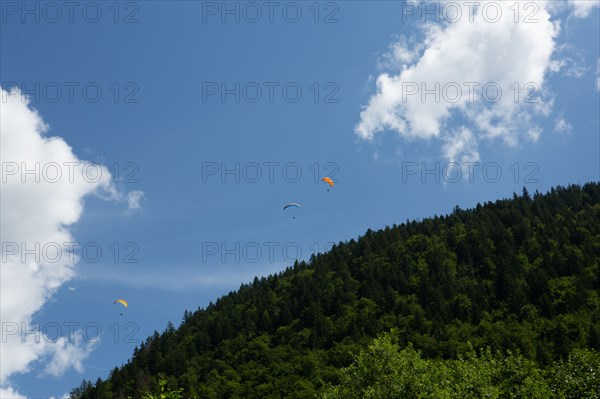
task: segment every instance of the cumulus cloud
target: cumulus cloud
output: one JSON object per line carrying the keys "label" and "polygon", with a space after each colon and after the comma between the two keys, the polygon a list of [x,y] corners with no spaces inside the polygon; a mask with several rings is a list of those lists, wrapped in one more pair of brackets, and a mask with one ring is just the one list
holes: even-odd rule
{"label": "cumulus cloud", "polygon": [[572,16],[579,18],[585,18],[589,16],[591,12],[594,7],[598,7],[600,5],[600,1],[596,0],[569,0],[569,4],[572,9]]}
{"label": "cumulus cloud", "polygon": [[240,281],[252,281],[255,276],[265,276],[278,272],[281,268],[281,262],[268,262],[255,265],[251,268],[241,269],[235,266],[219,266],[219,268],[210,267],[201,273],[196,269],[190,269],[188,264],[175,267],[167,274],[159,270],[148,269],[147,265],[143,267],[138,264],[131,267],[132,274],[124,275],[121,270],[113,268],[105,270],[87,270],[85,274],[80,275],[76,278],[84,280],[89,279],[113,285],[132,287],[137,289],[144,288],[149,288],[167,291],[180,292],[187,290],[191,290],[219,288],[233,289],[232,285],[236,285]]}
{"label": "cumulus cloud", "polygon": [[26,399],[26,397],[21,395],[15,390],[9,387],[7,388],[0,388],[0,398],[15,399]]}
{"label": "cumulus cloud", "polygon": [[566,76],[579,79],[592,69],[586,62],[584,51],[583,52],[572,45],[567,43],[564,43],[557,46],[549,68],[553,73],[562,72]]}
{"label": "cumulus cloud", "polygon": [[92,351],[95,342],[90,342],[84,338],[82,331],[77,331],[72,337],[61,337],[54,342],[52,347],[53,351],[51,359],[47,364],[44,371],[49,375],[56,377],[60,376],[69,369],[73,369],[79,372],[83,372],[83,362]]}
{"label": "cumulus cloud", "polygon": [[596,87],[599,92],[600,90],[600,58],[599,58],[597,63],[596,80]]}
{"label": "cumulus cloud", "polygon": [[573,128],[572,125],[561,116],[555,120],[555,123],[553,131],[557,133],[564,134],[569,134],[571,133]]}
{"label": "cumulus cloud", "polygon": [[[535,23],[515,23],[511,2],[481,2],[481,7],[462,6],[462,17],[458,21],[422,24],[423,40],[415,44],[403,37],[392,46],[387,60],[396,61],[397,72],[383,72],[376,80],[376,91],[362,111],[354,132],[363,139],[370,140],[383,131],[389,130],[406,139],[438,139],[442,141],[442,155],[449,160],[464,159],[474,160],[479,158],[478,144],[482,139],[499,140],[508,145],[516,145],[521,137],[535,142],[542,131],[535,123],[536,114],[546,116],[550,113],[553,99],[545,86],[545,75],[551,70],[558,70],[564,65],[552,58],[556,45],[555,40],[560,30],[560,24],[552,19],[545,2],[536,2]],[[458,130],[448,129],[448,125],[457,120],[461,120]],[[502,13],[495,13],[499,6]]]}
{"label": "cumulus cloud", "polygon": [[478,162],[480,158],[477,148],[477,143],[474,135],[468,128],[462,127],[461,129],[451,136],[446,138],[443,147],[443,153],[445,158],[452,162],[459,162],[463,163],[468,162]]}
{"label": "cumulus cloud", "polygon": [[141,208],[141,201],[146,198],[145,197],[144,192],[139,190],[135,190],[128,193],[127,196],[128,207],[128,211],[131,211],[136,210]]}
{"label": "cumulus cloud", "polygon": [[390,44],[388,51],[383,54],[378,61],[378,64],[381,69],[396,69],[399,67],[402,69],[406,68],[409,64],[417,60],[420,54],[425,48],[425,42],[417,42],[415,38],[403,35],[398,36],[396,41]]}
{"label": "cumulus cloud", "polygon": [[[34,316],[62,285],[73,278],[78,256],[65,252],[57,257],[56,246],[75,241],[68,227],[78,221],[83,211],[85,197],[115,192],[108,169],[79,159],[63,139],[46,135],[48,127],[37,112],[29,106],[28,100],[17,91],[7,92],[2,89],[1,117],[0,121],[2,170],[0,201],[2,220],[0,227],[2,240],[0,277],[1,287],[0,299],[3,336],[0,345],[0,385],[3,397],[19,397],[9,385],[11,374],[29,372],[34,361],[48,362],[47,373],[56,377],[70,368],[81,370],[81,362],[91,351],[91,344],[75,339],[48,339],[35,324]],[[36,331],[37,327],[37,332],[24,335],[25,330]]]}

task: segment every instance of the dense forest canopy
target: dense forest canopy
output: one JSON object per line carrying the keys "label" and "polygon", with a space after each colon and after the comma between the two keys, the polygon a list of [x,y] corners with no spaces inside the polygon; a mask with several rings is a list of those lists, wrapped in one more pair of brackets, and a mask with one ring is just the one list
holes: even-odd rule
{"label": "dense forest canopy", "polygon": [[[556,378],[587,381],[591,390],[597,388],[600,342],[600,183],[555,188],[545,194],[524,192],[509,199],[486,203],[469,210],[455,209],[451,214],[395,225],[334,246],[329,252],[312,256],[309,262],[298,262],[277,275],[255,279],[203,309],[185,313],[179,329],[170,323],[162,333],[156,332],[136,349],[129,363],[113,370],[107,379],[85,383],[71,392],[71,399],[142,397],[149,392],[158,393],[161,377],[165,386],[180,389],[183,397],[212,398],[274,398],[355,397],[369,397],[362,388],[382,381],[347,377],[359,373],[361,361],[372,348],[383,347],[393,367],[373,368],[398,377],[394,386],[405,387],[400,366],[407,358],[422,366],[423,374],[412,375],[430,378],[460,366],[467,374],[482,369],[482,378],[471,380],[474,389],[443,387],[450,397],[479,397],[475,385],[504,398],[502,378],[512,378],[510,373],[499,377],[494,369],[505,361],[507,370],[527,370],[523,380],[540,383],[533,388],[523,382],[524,388],[553,397],[571,397],[556,388]],[[373,397],[418,397],[396,392]],[[393,344],[388,335],[380,335],[393,330]],[[581,363],[583,376],[574,372]]]}

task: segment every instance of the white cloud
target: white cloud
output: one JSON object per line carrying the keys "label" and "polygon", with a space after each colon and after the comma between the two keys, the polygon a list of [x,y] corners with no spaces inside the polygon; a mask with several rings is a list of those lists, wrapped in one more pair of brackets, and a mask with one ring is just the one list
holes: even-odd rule
{"label": "white cloud", "polygon": [[245,282],[251,282],[255,276],[266,276],[280,272],[287,265],[283,262],[261,263],[252,264],[250,268],[247,264],[240,268],[241,263],[236,265],[224,265],[217,260],[212,264],[200,269],[189,265],[176,266],[169,264],[169,273],[154,269],[149,270],[147,265],[143,266],[135,265],[131,267],[132,274],[123,275],[122,270],[111,268],[100,270],[89,270],[84,274],[76,278],[86,280],[90,279],[96,282],[102,282],[114,286],[124,286],[136,288],[150,288],[156,290],[179,292],[186,290],[194,290],[210,288],[225,288],[229,289]]}
{"label": "white cloud", "polygon": [[81,331],[77,331],[72,337],[62,337],[52,344],[52,355],[46,366],[45,371],[48,375],[58,377],[71,368],[79,372],[83,372],[83,362],[92,351],[94,344],[93,342],[86,342]]}
{"label": "white cloud", "polygon": [[575,63],[574,62],[573,66],[566,71],[566,75],[570,77],[573,77],[578,79],[582,77],[588,72],[590,68],[586,66],[582,65],[579,65]]}
{"label": "white cloud", "polygon": [[15,390],[9,387],[7,388],[0,388],[0,399],[26,399],[26,397],[21,395]]}
{"label": "white cloud", "polygon": [[400,41],[395,43],[392,48],[392,53],[393,57],[397,62],[408,63],[412,63],[418,56],[418,49],[412,49],[409,47],[407,39],[404,36]]}
{"label": "white cloud", "polygon": [[589,16],[591,12],[594,7],[598,7],[600,4],[600,0],[569,0],[569,4],[572,9],[572,16],[579,18],[585,18]]}
{"label": "white cloud", "polygon": [[583,52],[572,45],[564,42],[563,44],[557,45],[555,50],[554,57],[550,64],[550,70],[555,73],[563,71],[564,75],[570,77],[578,79],[584,76],[591,68],[586,62],[585,56]]}
{"label": "white cloud", "polygon": [[527,132],[527,136],[526,136],[529,140],[533,142],[537,142],[542,132],[542,129],[538,126],[532,126]]}
{"label": "white cloud", "polygon": [[553,131],[557,133],[564,134],[569,134],[571,133],[573,128],[572,125],[561,116],[555,120],[555,123]]}
{"label": "white cloud", "polygon": [[[544,80],[546,72],[553,66],[551,58],[560,26],[553,22],[542,1],[536,16],[538,23],[515,23],[509,2],[492,2],[502,8],[502,19],[492,24],[490,15],[482,12],[483,6],[475,9],[472,20],[466,17],[468,9],[464,7],[461,21],[440,25],[424,24],[425,48],[420,57],[411,65],[401,68],[398,74],[382,73],[377,79],[377,90],[361,113],[361,118],[355,130],[359,137],[370,141],[377,134],[385,130],[396,131],[402,138],[440,139],[446,143],[443,150],[444,156],[477,155],[477,143],[481,138],[500,139],[510,146],[518,142],[520,132],[531,139],[530,130],[536,131],[532,116],[546,109],[541,105],[526,102],[527,91],[526,84],[530,83],[540,97],[538,101],[544,103]],[[451,137],[444,129],[455,117],[466,119],[469,130],[468,137],[464,130],[458,137]],[[412,59],[413,54],[407,49],[406,40],[392,47],[398,63]],[[425,90],[433,90],[437,93],[437,98],[432,94],[425,94]],[[465,149],[462,155],[455,153],[459,147]],[[478,83],[479,87],[468,88],[471,82]],[[514,82],[518,82],[518,98],[517,92]],[[498,95],[497,88],[503,91]]]}
{"label": "white cloud", "polygon": [[[90,195],[115,192],[108,169],[102,166],[95,166],[93,170],[86,170],[86,163],[73,154],[71,147],[61,137],[49,137],[45,134],[48,128],[38,113],[29,107],[28,100],[17,91],[10,93],[2,90],[1,115],[0,121],[1,141],[2,175],[0,197],[2,250],[0,313],[3,325],[3,338],[0,344],[0,381],[3,395],[17,395],[9,386],[11,374],[30,372],[33,362],[48,361],[47,373],[57,376],[69,368],[81,369],[81,360],[85,358],[91,349],[88,343],[59,340],[55,342],[37,334],[25,335],[22,343],[22,327],[29,329],[35,328],[34,316],[63,284],[73,278],[77,259],[65,253],[57,259],[53,259],[55,252],[45,252],[44,248],[52,248],[53,243],[61,244],[74,241],[68,227],[78,221],[83,211],[85,197]],[[99,170],[102,174],[97,178],[92,176]],[[16,331],[9,333],[6,329],[15,327]],[[34,172],[27,174],[23,173],[25,168]],[[27,254],[25,250],[33,250],[34,254]]]}
{"label": "white cloud", "polygon": [[378,64],[381,69],[391,69],[396,70],[400,67],[402,69],[406,68],[408,64],[412,63],[417,60],[420,54],[425,49],[425,42],[416,42],[414,38],[401,35],[389,46],[389,51],[385,52],[378,61]]}
{"label": "white cloud", "polygon": [[452,162],[458,162],[462,163],[469,162],[478,162],[480,158],[477,148],[477,143],[474,135],[469,129],[463,126],[452,136],[445,138],[445,143],[442,150],[445,158]]}
{"label": "white cloud", "polygon": [[598,60],[597,66],[597,70],[596,75],[597,73],[596,80],[596,87],[599,92],[600,90],[600,57]]}
{"label": "white cloud", "polygon": [[143,192],[144,191],[135,190],[130,192],[127,195],[128,209],[129,211],[136,210],[141,208],[141,201],[146,198]]}

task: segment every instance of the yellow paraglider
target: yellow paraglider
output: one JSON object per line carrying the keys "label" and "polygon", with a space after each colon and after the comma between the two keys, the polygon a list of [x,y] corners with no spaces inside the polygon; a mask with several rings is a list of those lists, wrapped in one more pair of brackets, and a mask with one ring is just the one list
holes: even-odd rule
{"label": "yellow paraglider", "polygon": [[[128,302],[126,300],[122,299],[118,299],[114,301],[114,304],[120,303],[121,304],[125,307],[127,308],[128,306]],[[120,313],[121,316],[123,316],[123,313]]]}
{"label": "yellow paraglider", "polygon": [[120,303],[126,307],[128,307],[128,302],[123,299],[118,299],[114,301],[114,304],[119,303]]}

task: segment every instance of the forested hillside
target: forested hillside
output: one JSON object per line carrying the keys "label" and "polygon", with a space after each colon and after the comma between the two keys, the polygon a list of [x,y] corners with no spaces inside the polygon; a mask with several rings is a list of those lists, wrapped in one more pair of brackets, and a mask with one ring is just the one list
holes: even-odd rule
{"label": "forested hillside", "polygon": [[[494,352],[522,362],[531,370],[561,370],[570,357],[595,359],[600,348],[600,184],[590,183],[583,186],[558,187],[545,194],[527,193],[462,211],[456,207],[450,215],[403,223],[336,245],[328,253],[316,255],[307,263],[298,263],[279,274],[256,280],[203,309],[184,313],[184,321],[177,330],[170,324],[162,334],[157,332],[135,350],[129,363],[112,371],[108,379],[83,383],[70,394],[72,399],[143,397],[146,392],[158,392],[159,376],[164,376],[170,388],[181,387],[185,397],[210,398],[313,398],[325,394],[332,398],[343,397],[337,383],[351,390],[349,372],[358,366],[354,357],[383,333],[394,330],[394,346],[414,352],[400,352],[405,356],[418,356],[418,361],[449,365],[461,357],[472,356],[471,370],[493,368]],[[480,358],[472,354],[474,349],[485,348]],[[485,378],[498,379],[491,374],[478,381],[491,386]]]}

